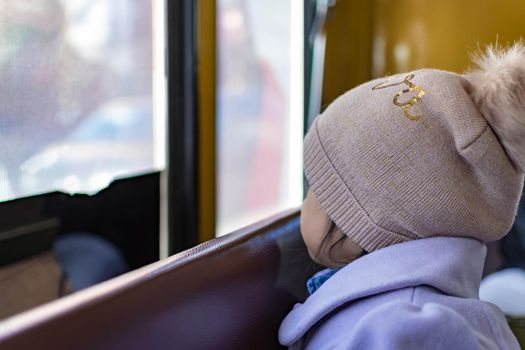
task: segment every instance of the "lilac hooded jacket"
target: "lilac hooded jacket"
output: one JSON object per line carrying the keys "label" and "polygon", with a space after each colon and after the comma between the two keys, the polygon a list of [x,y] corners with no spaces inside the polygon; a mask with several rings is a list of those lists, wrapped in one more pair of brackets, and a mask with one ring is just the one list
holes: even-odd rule
{"label": "lilac hooded jacket", "polygon": [[478,293],[486,251],[486,245],[471,238],[443,237],[434,237],[393,245],[366,255],[345,266],[331,277],[302,304],[297,304],[282,322],[279,332],[280,343],[295,349],[404,349],[459,349],[463,350],[478,349],[520,349],[502,313],[496,306],[479,300]]}

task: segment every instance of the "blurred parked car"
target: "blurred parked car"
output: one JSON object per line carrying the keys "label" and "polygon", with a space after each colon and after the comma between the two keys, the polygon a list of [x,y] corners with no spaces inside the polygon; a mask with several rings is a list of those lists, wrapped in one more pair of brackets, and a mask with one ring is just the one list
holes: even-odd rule
{"label": "blurred parked car", "polygon": [[65,138],[49,145],[41,151],[23,163],[21,167],[21,187],[23,192],[37,193],[47,191],[51,187],[69,193],[94,193],[107,186],[115,178],[125,175],[135,174],[152,170],[154,157],[152,144],[153,132],[151,115],[152,111],[152,104],[150,98],[126,98],[113,100],[96,110],[71,133]]}

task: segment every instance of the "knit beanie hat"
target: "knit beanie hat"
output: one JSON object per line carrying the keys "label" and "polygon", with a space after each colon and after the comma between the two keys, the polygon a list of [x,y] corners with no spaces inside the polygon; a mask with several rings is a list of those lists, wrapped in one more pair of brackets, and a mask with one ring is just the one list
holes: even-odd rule
{"label": "knit beanie hat", "polygon": [[313,123],[304,140],[304,164],[306,177],[320,204],[338,227],[366,251],[370,252],[394,244],[415,239],[436,236],[452,236],[471,237],[485,242],[499,239],[509,231],[514,220],[523,185],[523,171],[525,167],[525,48],[519,43],[506,50],[488,48],[486,55],[474,59],[479,68],[464,75],[432,69],[424,69],[371,81],[355,88],[336,99]]}

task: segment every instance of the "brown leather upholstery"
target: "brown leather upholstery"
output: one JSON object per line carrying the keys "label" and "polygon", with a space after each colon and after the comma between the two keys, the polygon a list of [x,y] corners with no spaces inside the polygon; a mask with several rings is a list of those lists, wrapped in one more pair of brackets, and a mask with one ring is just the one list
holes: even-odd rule
{"label": "brown leather upholstery", "polygon": [[289,211],[223,237],[205,243],[177,255],[7,320],[0,324],[0,349],[242,349],[278,349],[277,330],[282,319],[295,303],[305,297],[305,280],[316,269],[308,257],[299,233],[298,211]]}

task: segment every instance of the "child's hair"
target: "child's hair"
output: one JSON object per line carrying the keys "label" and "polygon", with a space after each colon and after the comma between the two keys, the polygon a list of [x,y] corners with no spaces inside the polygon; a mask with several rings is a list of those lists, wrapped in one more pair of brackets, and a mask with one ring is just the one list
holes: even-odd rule
{"label": "child's hair", "polygon": [[[316,258],[319,258],[322,253],[323,248],[324,248],[327,243],[327,241],[330,237],[330,236],[334,234],[335,223],[331,220],[330,221],[327,230],[323,235],[323,238],[319,246],[315,255]],[[331,260],[332,258],[332,251],[338,242],[346,237],[344,234],[340,239],[331,245],[331,246],[328,251],[328,255]]]}

